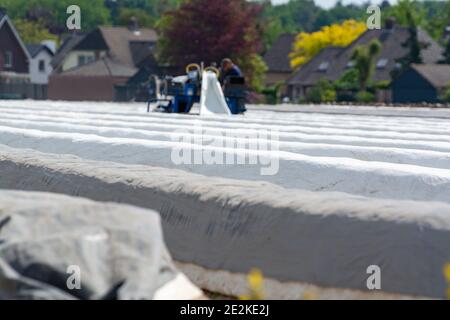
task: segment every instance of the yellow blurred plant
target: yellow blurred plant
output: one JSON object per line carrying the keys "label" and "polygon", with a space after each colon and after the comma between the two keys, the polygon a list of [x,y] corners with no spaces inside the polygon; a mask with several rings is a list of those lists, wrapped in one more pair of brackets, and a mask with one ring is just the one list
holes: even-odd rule
{"label": "yellow blurred plant", "polygon": [[448,285],[447,294],[447,299],[449,299],[450,301],[450,263],[448,263],[444,268],[444,275],[446,279]]}
{"label": "yellow blurred plant", "polygon": [[344,47],[348,45],[363,33],[367,28],[365,23],[354,20],[347,20],[342,23],[323,27],[321,30],[310,33],[301,32],[297,36],[293,46],[293,51],[290,55],[291,61],[291,65],[295,70],[310,60],[323,49],[330,46]]}
{"label": "yellow blurred plant", "polygon": [[264,277],[261,271],[257,269],[253,269],[249,274],[247,277],[249,288],[249,295],[245,295],[240,297],[240,300],[264,300],[265,298],[264,285]]}

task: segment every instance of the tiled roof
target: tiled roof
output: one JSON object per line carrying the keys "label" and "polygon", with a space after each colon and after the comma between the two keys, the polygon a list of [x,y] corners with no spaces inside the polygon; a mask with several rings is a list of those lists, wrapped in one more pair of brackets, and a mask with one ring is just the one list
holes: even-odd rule
{"label": "tiled roof", "polygon": [[330,75],[329,72],[332,65],[336,58],[344,49],[340,47],[327,47],[322,50],[311,60],[302,66],[301,69],[294,73],[288,82],[290,83],[298,83],[304,85],[314,85],[315,83],[323,78],[329,79]]}
{"label": "tiled roof", "polygon": [[268,67],[269,71],[276,72],[290,72],[292,71],[290,63],[289,54],[291,53],[293,44],[295,40],[295,35],[291,34],[282,34],[267,52],[264,56],[264,60]]}
{"label": "tiled roof", "polygon": [[435,87],[437,88],[441,88],[445,87],[450,84],[450,65],[434,64],[428,65],[412,65],[412,68],[418,73]]}
{"label": "tiled roof", "polygon": [[121,63],[110,58],[106,57],[95,61],[66,71],[59,75],[66,76],[100,76],[123,77],[132,77],[138,70],[135,68]]}
{"label": "tiled roof", "polygon": [[53,54],[49,48],[46,45],[42,44],[30,44],[25,46],[33,59],[41,50],[48,50],[48,51],[52,56]]}
{"label": "tiled roof", "polygon": [[[331,64],[326,71],[321,73],[321,77],[333,81],[339,79],[348,68],[351,57],[355,49],[359,45],[368,45],[373,39],[378,39],[382,45],[381,51],[377,58],[377,63],[383,61],[374,73],[373,79],[375,82],[391,79],[391,72],[396,66],[396,60],[405,56],[408,49],[403,46],[409,35],[406,27],[395,26],[391,29],[369,30],[364,33],[350,45],[340,50],[336,54],[332,59],[327,55],[324,57],[320,55],[314,57],[310,64],[317,66],[326,60]],[[418,35],[420,41],[428,44],[428,47],[422,50],[423,63],[427,64],[431,64],[435,63],[441,59],[442,49],[427,33],[419,28]],[[309,73],[317,73],[317,69],[312,68],[305,65],[295,72],[289,81],[289,84],[301,84],[308,85],[316,82],[311,83],[311,79],[313,79],[317,76]]]}
{"label": "tiled roof", "polygon": [[132,50],[130,44],[136,42],[143,43],[155,43],[158,38],[155,30],[149,29],[140,29],[136,32],[132,31],[125,27],[101,27],[100,30],[107,45],[110,51],[111,56],[121,62],[130,66],[135,66],[135,63]]}

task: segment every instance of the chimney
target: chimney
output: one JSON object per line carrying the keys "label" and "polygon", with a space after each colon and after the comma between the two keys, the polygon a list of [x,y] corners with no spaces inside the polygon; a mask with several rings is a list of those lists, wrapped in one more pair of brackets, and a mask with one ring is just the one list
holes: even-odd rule
{"label": "chimney", "polygon": [[7,9],[4,7],[0,7],[0,17],[3,16],[5,16],[7,13]]}
{"label": "chimney", "polygon": [[137,18],[134,16],[133,15],[130,19],[128,27],[128,29],[132,32],[136,34],[139,34],[139,26]]}
{"label": "chimney", "polygon": [[391,30],[394,29],[396,22],[396,21],[394,17],[391,17],[387,18],[387,19],[385,23],[385,27],[387,30]]}

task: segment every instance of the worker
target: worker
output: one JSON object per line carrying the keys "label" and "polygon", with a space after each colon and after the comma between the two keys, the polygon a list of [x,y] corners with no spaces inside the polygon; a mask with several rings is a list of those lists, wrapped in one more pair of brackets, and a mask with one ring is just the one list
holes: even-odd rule
{"label": "worker", "polygon": [[243,76],[241,71],[238,66],[237,66],[233,63],[231,59],[227,58],[226,58],[222,60],[221,65],[221,77],[220,82],[224,85],[229,77],[241,77]]}

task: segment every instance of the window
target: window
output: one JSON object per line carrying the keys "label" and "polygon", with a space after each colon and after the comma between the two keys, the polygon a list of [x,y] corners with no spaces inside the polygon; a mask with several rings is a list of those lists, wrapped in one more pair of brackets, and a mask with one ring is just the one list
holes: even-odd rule
{"label": "window", "polygon": [[44,73],[46,68],[45,67],[45,61],[43,60],[39,60],[39,66],[38,66],[39,68],[39,72]]}
{"label": "window", "polygon": [[388,59],[379,59],[376,65],[377,70],[378,69],[382,69],[386,67],[388,63]]}
{"label": "window", "polygon": [[81,55],[79,56],[78,57],[78,66],[80,66],[86,64],[86,56],[82,55]]}
{"label": "window", "polygon": [[84,65],[89,63],[95,60],[95,58],[94,56],[86,55],[79,55],[78,58],[78,66]]}
{"label": "window", "polygon": [[349,68],[353,68],[355,65],[355,61],[351,60],[347,63],[346,67]]}
{"label": "window", "polygon": [[327,61],[320,63],[320,65],[318,67],[318,71],[324,72],[328,70],[330,63]]}
{"label": "window", "polygon": [[4,66],[8,68],[13,67],[13,55],[11,51],[6,51],[5,54],[5,61]]}

